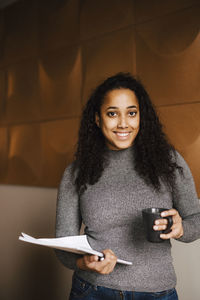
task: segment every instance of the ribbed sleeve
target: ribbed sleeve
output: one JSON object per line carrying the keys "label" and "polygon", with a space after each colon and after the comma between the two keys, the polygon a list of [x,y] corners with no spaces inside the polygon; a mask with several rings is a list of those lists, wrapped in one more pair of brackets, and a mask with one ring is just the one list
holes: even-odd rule
{"label": "ribbed sleeve", "polygon": [[200,238],[200,205],[196,191],[194,181],[190,170],[188,166],[180,154],[178,152],[177,157],[177,161],[178,165],[182,166],[183,170],[183,176],[177,172],[176,179],[176,186],[175,190],[173,194],[173,200],[174,206],[178,211],[183,220],[183,227],[184,233],[182,237],[176,240],[188,243]]}
{"label": "ribbed sleeve", "polygon": [[[68,236],[79,235],[82,221],[79,206],[79,199],[77,194],[73,183],[72,170],[72,165],[70,165],[65,171],[62,178],[58,191],[57,203],[56,214],[56,237],[63,237]],[[71,269],[76,269],[76,261],[79,255],[67,252],[60,250],[55,250],[57,256],[62,263],[67,267]]]}

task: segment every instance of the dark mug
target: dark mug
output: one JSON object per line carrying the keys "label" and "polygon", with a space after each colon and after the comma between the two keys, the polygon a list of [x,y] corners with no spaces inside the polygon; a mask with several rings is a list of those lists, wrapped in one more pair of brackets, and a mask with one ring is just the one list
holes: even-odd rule
{"label": "dark mug", "polygon": [[[162,242],[165,240],[160,238],[160,234],[164,233],[165,234],[169,233],[171,231],[171,227],[173,224],[172,216],[161,217],[161,212],[168,210],[169,209],[161,208],[156,208],[152,207],[152,208],[143,209],[142,211],[144,227],[145,227],[146,237],[149,242],[155,242],[160,243],[158,242]],[[152,228],[155,224],[155,220],[157,220],[158,219],[167,219],[168,221],[167,228],[164,230],[160,231],[156,231]]]}

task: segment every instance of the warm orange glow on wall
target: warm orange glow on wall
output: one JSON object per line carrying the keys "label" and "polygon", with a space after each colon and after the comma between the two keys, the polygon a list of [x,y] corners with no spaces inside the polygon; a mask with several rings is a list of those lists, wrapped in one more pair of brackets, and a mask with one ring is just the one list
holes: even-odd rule
{"label": "warm orange glow on wall", "polygon": [[[199,174],[200,164],[199,151],[200,113],[199,109],[200,97],[199,72],[200,58],[200,26],[199,22],[200,8],[198,1],[153,1],[121,0],[99,1],[97,5],[91,0],[82,1],[78,0],[66,1],[20,1],[0,14],[0,40],[5,37],[3,46],[0,53],[0,86],[3,92],[0,105],[0,114],[4,128],[8,133],[6,146],[0,146],[0,161],[6,161],[3,183],[56,186],[66,165],[71,162],[75,148],[80,117],[82,108],[93,88],[104,78],[120,71],[128,71],[138,76],[144,84],[155,104],[159,109],[167,134],[176,147],[184,155],[192,171],[200,195],[200,181]],[[22,17],[24,10],[26,14]]]}
{"label": "warm orange glow on wall", "polygon": [[11,71],[10,73],[9,71],[7,80],[8,88],[7,92],[8,100],[12,97],[14,93],[14,87],[15,83],[14,79],[14,75]]}

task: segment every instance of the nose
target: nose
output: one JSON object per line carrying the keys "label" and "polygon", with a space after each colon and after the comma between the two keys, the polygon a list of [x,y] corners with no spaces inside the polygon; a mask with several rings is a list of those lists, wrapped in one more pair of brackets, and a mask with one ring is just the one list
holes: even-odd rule
{"label": "nose", "polygon": [[121,116],[118,120],[118,128],[127,128],[128,127],[126,117],[125,116]]}

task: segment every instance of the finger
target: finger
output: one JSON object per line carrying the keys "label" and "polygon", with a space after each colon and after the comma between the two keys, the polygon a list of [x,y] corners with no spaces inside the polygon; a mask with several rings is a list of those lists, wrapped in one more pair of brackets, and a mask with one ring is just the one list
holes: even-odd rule
{"label": "finger", "polygon": [[167,225],[168,224],[168,220],[166,219],[159,219],[155,220],[154,224],[155,222],[155,225]]}
{"label": "finger", "polygon": [[172,216],[173,222],[173,223],[177,223],[181,222],[182,219],[181,218],[177,210],[175,209],[170,209],[170,210],[162,212],[161,215],[163,217]]}
{"label": "finger", "polygon": [[114,256],[115,258],[115,256],[114,252],[110,249],[106,249],[102,251],[105,256],[105,257]]}
{"label": "finger", "polygon": [[103,261],[105,265],[108,263],[116,263],[117,258],[113,252],[111,250],[107,249],[103,251],[104,257],[104,261]]}
{"label": "finger", "polygon": [[99,269],[101,274],[108,274],[113,271],[113,270],[115,266],[117,261],[117,257],[115,255],[112,251],[113,250],[107,249],[103,251],[105,258],[98,266],[98,270]]}
{"label": "finger", "polygon": [[166,230],[167,226],[165,225],[154,225],[153,228],[155,231],[159,231]]}
{"label": "finger", "polygon": [[88,263],[93,262],[97,262],[98,260],[98,256],[96,255],[86,255],[84,256]]}
{"label": "finger", "polygon": [[84,255],[83,258],[83,263],[85,267],[92,270],[93,269],[94,269],[98,261],[98,256],[94,255]]}
{"label": "finger", "polygon": [[160,238],[166,240],[174,237],[173,233],[171,232],[167,234],[160,234]]}
{"label": "finger", "polygon": [[96,255],[92,255],[90,259],[91,262],[98,262],[99,261],[99,257]]}
{"label": "finger", "polygon": [[97,272],[101,274],[108,274],[113,271],[114,268],[116,263],[117,259],[115,255],[110,249],[107,249],[103,251],[105,258],[103,261],[99,261],[99,257],[94,255],[85,255],[84,258],[84,263],[86,268],[93,271]]}
{"label": "finger", "polygon": [[178,214],[178,211],[174,209],[168,209],[170,210],[163,211],[161,214],[162,217],[170,216],[174,216]]}
{"label": "finger", "polygon": [[[95,255],[85,255],[85,258],[88,264],[90,264],[90,266],[98,266],[99,269],[103,268],[105,266],[110,262],[110,259],[109,254],[108,256],[107,253],[105,258],[105,254],[103,258],[102,256],[101,258]],[[91,263],[96,263],[94,264]]]}

